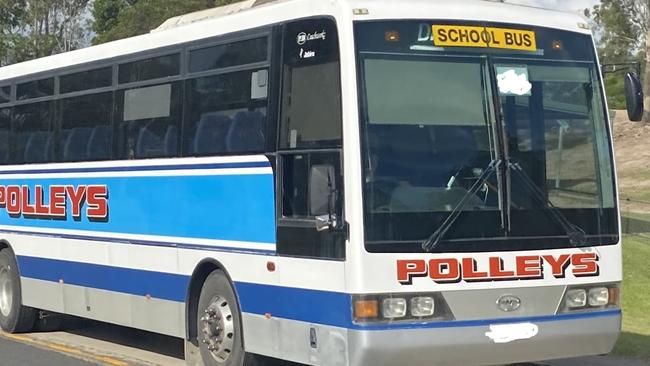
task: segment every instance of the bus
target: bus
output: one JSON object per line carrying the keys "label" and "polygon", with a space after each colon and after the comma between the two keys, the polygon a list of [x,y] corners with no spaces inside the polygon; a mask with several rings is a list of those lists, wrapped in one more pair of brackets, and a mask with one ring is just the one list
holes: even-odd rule
{"label": "bus", "polygon": [[[7,333],[26,332],[42,326],[52,314],[69,314],[184,339],[188,365],[252,365],[267,357],[311,365],[489,365],[610,353],[620,333],[621,235],[611,130],[597,54],[588,24],[578,15],[487,1],[425,0],[253,0],[173,19],[149,34],[0,68],[0,324]],[[639,79],[627,75],[633,91]]]}

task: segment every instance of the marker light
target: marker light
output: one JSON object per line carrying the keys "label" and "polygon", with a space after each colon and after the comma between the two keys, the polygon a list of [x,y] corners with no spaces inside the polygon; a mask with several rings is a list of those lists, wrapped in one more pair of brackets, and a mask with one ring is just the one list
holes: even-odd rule
{"label": "marker light", "polygon": [[391,319],[402,318],[406,316],[407,310],[407,303],[406,299],[402,298],[385,298],[382,303],[382,314],[384,318]]}
{"label": "marker light", "polygon": [[379,317],[379,308],[377,300],[358,300],[354,302],[354,313],[355,319],[371,319]]}
{"label": "marker light", "polygon": [[385,34],[385,40],[388,42],[399,42],[400,40],[400,33],[396,31],[387,31]]}
{"label": "marker light", "polygon": [[560,51],[564,49],[562,41],[556,40],[557,41],[553,41],[552,46],[553,50],[558,51]]}
{"label": "marker light", "polygon": [[583,289],[573,289],[566,292],[566,306],[569,308],[581,308],[587,306],[587,291]]}
{"label": "marker light", "polygon": [[609,289],[605,287],[597,287],[589,290],[588,298],[589,306],[594,307],[603,307],[609,304]]}
{"label": "marker light", "polygon": [[609,298],[609,304],[607,305],[614,306],[619,306],[620,304],[620,288],[617,286],[613,287],[610,287],[608,296]]}
{"label": "marker light", "polygon": [[435,303],[434,298],[430,297],[415,297],[410,300],[411,311],[411,315],[415,317],[430,317],[434,315],[435,309]]}

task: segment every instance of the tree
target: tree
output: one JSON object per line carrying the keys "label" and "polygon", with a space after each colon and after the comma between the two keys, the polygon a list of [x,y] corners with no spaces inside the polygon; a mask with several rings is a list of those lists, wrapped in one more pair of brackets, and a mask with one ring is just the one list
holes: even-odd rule
{"label": "tree", "polygon": [[94,22],[92,27],[96,35],[92,43],[97,44],[147,33],[152,29],[156,28],[169,18],[180,15],[231,3],[236,1],[230,0],[96,0],[93,9]]}
{"label": "tree", "polygon": [[69,51],[87,45],[84,16],[90,0],[0,0],[0,65],[6,65],[31,59]]}
{"label": "tree", "polygon": [[591,17],[600,28],[601,37],[599,51],[603,62],[619,62],[637,58],[639,52],[645,61],[644,89],[645,97],[645,105],[644,122],[650,122],[650,56],[650,33],[650,0],[601,0],[601,4],[596,6],[591,10],[586,11],[586,15]]}

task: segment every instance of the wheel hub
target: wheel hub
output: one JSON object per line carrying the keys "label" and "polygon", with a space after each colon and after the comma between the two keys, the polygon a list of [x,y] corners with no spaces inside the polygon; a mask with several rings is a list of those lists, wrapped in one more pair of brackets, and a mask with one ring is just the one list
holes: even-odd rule
{"label": "wheel hub", "polygon": [[217,295],[210,303],[200,320],[203,338],[202,343],[206,345],[209,352],[216,361],[223,363],[227,361],[233,350],[235,337],[234,330],[234,321],[231,307],[227,300]]}
{"label": "wheel hub", "polygon": [[13,303],[13,290],[10,269],[9,267],[0,267],[0,312],[3,316],[8,317],[11,311]]}

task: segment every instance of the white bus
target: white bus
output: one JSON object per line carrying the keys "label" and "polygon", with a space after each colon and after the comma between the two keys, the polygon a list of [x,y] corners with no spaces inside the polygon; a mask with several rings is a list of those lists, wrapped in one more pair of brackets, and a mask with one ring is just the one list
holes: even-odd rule
{"label": "white bus", "polygon": [[[580,17],[565,13],[484,1],[364,0],[257,0],[171,20],[150,34],[0,68],[0,324],[5,332],[29,332],[54,313],[69,314],[186,339],[186,361],[192,365],[251,365],[260,355],[312,365],[485,365],[609,353],[620,333],[621,238],[611,137],[601,75],[590,29]],[[628,76],[632,92],[639,80]]]}

